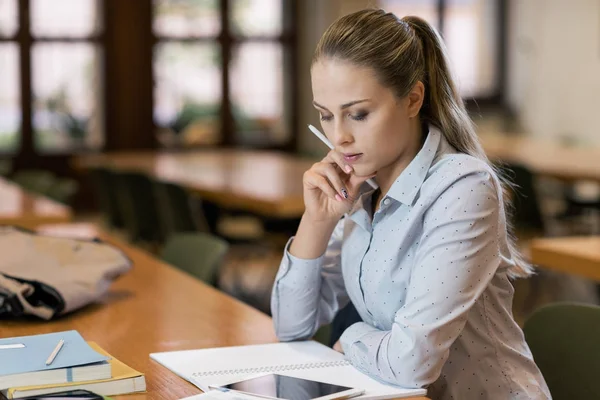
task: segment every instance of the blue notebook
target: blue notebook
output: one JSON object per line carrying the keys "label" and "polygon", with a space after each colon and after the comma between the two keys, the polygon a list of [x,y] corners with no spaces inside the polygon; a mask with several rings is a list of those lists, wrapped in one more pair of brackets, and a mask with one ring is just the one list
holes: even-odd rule
{"label": "blue notebook", "polygon": [[[107,357],[96,352],[89,346],[76,330],[70,331],[19,337],[0,339],[0,376],[26,373],[29,372],[50,370],[100,362],[107,360]],[[46,361],[61,339],[65,340],[64,344],[52,363],[47,366]]]}

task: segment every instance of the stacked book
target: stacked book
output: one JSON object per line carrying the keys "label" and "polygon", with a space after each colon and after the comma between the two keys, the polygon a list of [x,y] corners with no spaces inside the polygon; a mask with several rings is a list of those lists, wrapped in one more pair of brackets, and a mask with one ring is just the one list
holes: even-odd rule
{"label": "stacked book", "polygon": [[76,330],[55,333],[0,339],[0,392],[8,399],[14,399],[80,389],[88,390],[104,396],[141,392],[146,390],[145,378],[143,374],[129,367],[113,357],[93,342],[86,342]]}

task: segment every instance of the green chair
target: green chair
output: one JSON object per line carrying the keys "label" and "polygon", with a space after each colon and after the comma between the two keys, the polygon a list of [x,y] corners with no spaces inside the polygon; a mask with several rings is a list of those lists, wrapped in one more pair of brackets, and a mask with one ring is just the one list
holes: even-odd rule
{"label": "green chair", "polygon": [[154,183],[160,223],[164,232],[166,237],[176,233],[189,232],[210,232],[209,226],[203,213],[201,199],[193,197],[190,193],[181,186],[176,184],[156,181]]}
{"label": "green chair", "polygon": [[322,326],[321,326],[317,331],[312,339],[318,342],[327,346],[330,346],[331,332],[332,328],[330,324]]}
{"label": "green chair", "polygon": [[0,176],[3,177],[7,177],[10,173],[11,172],[13,167],[12,160],[8,159],[4,159],[0,160]]}
{"label": "green chair", "polygon": [[515,164],[506,164],[500,166],[500,170],[503,175],[509,178],[513,185],[511,189],[512,195],[511,201],[512,205],[511,222],[519,229],[538,232],[542,233],[546,232],[547,228],[540,206],[540,202],[535,187],[535,177],[532,171],[523,165]]}
{"label": "green chair", "polygon": [[117,194],[118,186],[118,180],[115,172],[110,169],[102,167],[99,167],[90,169],[89,174],[93,188],[95,198],[101,211],[107,219],[108,225],[114,229],[124,228],[124,219],[119,204],[119,200]]}
{"label": "green chair", "polygon": [[229,244],[224,240],[213,235],[206,233],[198,232],[200,233],[181,233],[170,236],[167,240],[161,252],[161,259],[170,264],[190,274],[200,280],[211,285],[216,286],[218,275],[218,271],[223,259],[229,248]]}
{"label": "green chair", "polygon": [[534,312],[525,323],[524,328],[525,337],[535,359],[549,387],[553,400],[592,399],[600,399],[600,386],[598,382],[598,375],[600,371],[600,306],[570,303],[556,303],[541,308]]}
{"label": "green chair", "polygon": [[163,242],[165,236],[159,221],[156,197],[152,180],[146,174],[135,172],[116,172],[117,184],[117,196],[120,213],[123,216],[124,226],[132,242],[152,244]]}
{"label": "green chair", "polygon": [[57,178],[55,184],[47,190],[44,194],[54,200],[64,204],[70,205],[73,199],[79,188],[78,182],[73,179],[67,178]]}
{"label": "green chair", "polygon": [[56,182],[56,177],[52,172],[44,170],[32,169],[20,170],[13,175],[12,180],[24,189],[37,194],[45,194]]}

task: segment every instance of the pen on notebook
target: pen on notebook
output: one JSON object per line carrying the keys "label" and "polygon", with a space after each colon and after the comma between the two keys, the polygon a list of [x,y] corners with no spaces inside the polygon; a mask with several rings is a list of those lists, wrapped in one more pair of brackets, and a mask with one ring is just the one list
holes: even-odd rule
{"label": "pen on notebook", "polygon": [[[322,133],[316,128],[313,125],[309,124],[308,127],[311,131],[316,136],[325,144],[331,149],[333,150],[334,146],[330,143],[326,136]],[[376,182],[371,178],[369,178],[366,182],[374,189],[378,189],[378,186]]]}
{"label": "pen on notebook", "polygon": [[57,355],[63,346],[65,340],[61,339],[56,346],[53,351],[48,358],[46,362],[46,365],[50,365],[54,360]]}

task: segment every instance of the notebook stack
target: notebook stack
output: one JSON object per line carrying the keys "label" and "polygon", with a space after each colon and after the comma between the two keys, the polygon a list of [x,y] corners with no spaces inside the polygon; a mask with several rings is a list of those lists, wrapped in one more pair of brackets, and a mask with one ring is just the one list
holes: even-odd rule
{"label": "notebook stack", "polygon": [[145,378],[143,374],[129,367],[113,357],[93,342],[86,342],[76,330],[56,333],[0,339],[0,391],[8,400],[78,389],[88,390],[106,396],[142,392],[146,390]]}

